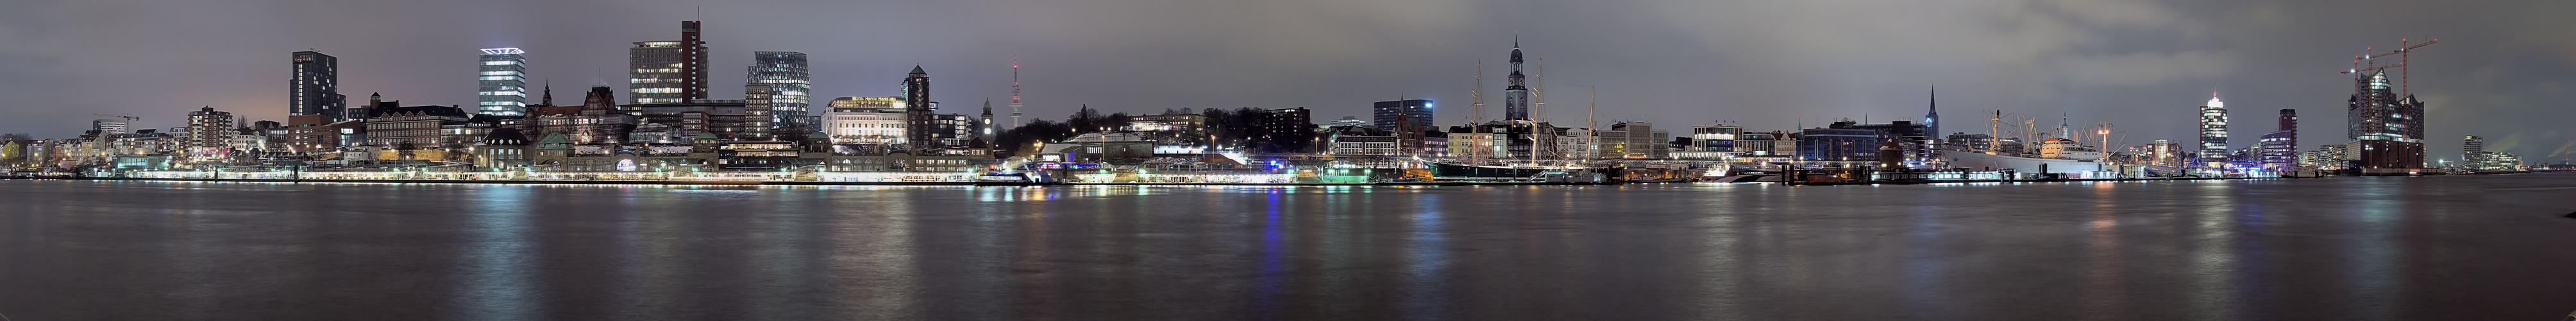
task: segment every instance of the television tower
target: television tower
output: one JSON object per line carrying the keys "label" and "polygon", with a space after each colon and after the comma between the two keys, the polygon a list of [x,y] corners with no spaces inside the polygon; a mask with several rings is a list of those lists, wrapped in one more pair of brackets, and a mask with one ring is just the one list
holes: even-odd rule
{"label": "television tower", "polygon": [[1017,58],[1012,64],[1013,77],[1011,102],[1007,105],[1012,109],[1011,115],[1013,122],[1013,130],[1022,125],[1021,120],[1022,115],[1021,108],[1025,105],[1021,102],[1020,93],[1020,87]]}

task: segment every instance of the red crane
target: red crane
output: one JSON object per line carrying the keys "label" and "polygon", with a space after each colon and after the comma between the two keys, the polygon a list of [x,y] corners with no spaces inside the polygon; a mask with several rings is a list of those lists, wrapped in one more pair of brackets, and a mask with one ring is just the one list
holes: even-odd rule
{"label": "red crane", "polygon": [[[2355,67],[2341,73],[2353,74],[2357,77],[2363,77],[2359,72],[2395,68],[2400,69],[2401,77],[2399,92],[2401,96],[2406,93],[2411,75],[2405,68],[2408,64],[2408,54],[2419,48],[2436,43],[2439,39],[2431,39],[2424,43],[2418,44],[2412,44],[2410,39],[2401,39],[2401,49],[2385,53],[2356,56],[2353,63]],[[2375,64],[2371,59],[2394,55],[2401,57],[2401,62],[2393,65],[2381,66]],[[2373,49],[2365,47],[2365,53]],[[2366,63],[2372,64],[2367,67],[2362,67]]]}

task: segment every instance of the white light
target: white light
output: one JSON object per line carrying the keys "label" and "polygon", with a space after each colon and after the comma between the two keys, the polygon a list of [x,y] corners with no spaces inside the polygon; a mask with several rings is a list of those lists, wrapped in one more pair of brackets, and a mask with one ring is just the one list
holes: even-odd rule
{"label": "white light", "polygon": [[521,49],[513,47],[514,48],[494,48],[480,49],[484,54],[489,55],[512,54],[521,54],[525,53]]}

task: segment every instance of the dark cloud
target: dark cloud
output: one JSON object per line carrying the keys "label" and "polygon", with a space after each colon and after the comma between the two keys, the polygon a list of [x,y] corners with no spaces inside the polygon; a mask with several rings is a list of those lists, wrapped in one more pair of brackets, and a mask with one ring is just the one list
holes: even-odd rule
{"label": "dark cloud", "polygon": [[1506,52],[1516,34],[1531,56],[1546,59],[1546,116],[1561,123],[1581,123],[1588,90],[1599,89],[1600,119],[1650,121],[1670,129],[1726,121],[1758,129],[1785,129],[1843,118],[1878,120],[1920,117],[1927,87],[1938,84],[1951,131],[1984,126],[1975,115],[1990,108],[2033,116],[2046,125],[2067,114],[2077,125],[2113,121],[2129,143],[2193,137],[2194,108],[2216,91],[2234,111],[2239,147],[2271,128],[2275,109],[2298,108],[2310,147],[2343,135],[2343,99],[2350,91],[2347,59],[2367,47],[2392,48],[2400,37],[2438,36],[2443,41],[2414,58],[2413,91],[2429,102],[2433,155],[2456,159],[2460,135],[2487,135],[2490,146],[2539,160],[2576,137],[2557,122],[2576,117],[2568,76],[2576,50],[2576,22],[2558,16],[2576,9],[2570,2],[1976,0],[1972,1],[1682,1],[1668,0],[1542,1],[1423,0],[1221,1],[1149,0],[1077,1],[500,1],[267,1],[37,0],[0,11],[0,87],[10,100],[0,131],[69,137],[95,112],[142,114],[145,127],[174,127],[185,111],[205,104],[263,119],[283,118],[287,53],[312,48],[343,57],[344,93],[359,98],[372,91],[413,104],[472,104],[474,48],[521,47],[530,51],[533,79],[577,92],[586,85],[621,82],[625,48],[632,42],[675,39],[678,21],[703,16],[717,57],[715,90],[728,93],[754,50],[802,51],[813,55],[817,96],[891,95],[902,73],[918,63],[934,74],[936,97],[952,108],[1009,96],[1009,61],[1022,60],[1030,115],[1057,119],[1082,104],[1117,111],[1154,111],[1178,107],[1310,107],[1323,118],[1365,114],[1367,102],[1405,97],[1439,99],[1444,124],[1465,121],[1476,62],[1484,61],[1485,91],[1499,95]]}

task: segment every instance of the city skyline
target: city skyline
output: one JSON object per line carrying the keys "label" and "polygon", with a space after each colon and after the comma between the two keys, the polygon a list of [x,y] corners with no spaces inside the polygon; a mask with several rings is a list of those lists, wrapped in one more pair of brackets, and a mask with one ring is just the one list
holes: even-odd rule
{"label": "city skyline", "polygon": [[[1782,4],[1765,8],[1794,18],[1840,13],[1855,16],[1789,23],[1748,14],[1743,19],[1776,25],[1705,22],[1637,12],[1664,9],[1729,17],[1741,14],[1690,3],[1616,2],[1601,7],[1473,1],[1381,5],[1342,17],[1294,4],[1230,4],[1270,15],[1194,17],[1114,24],[1033,14],[1058,6],[1150,3],[1095,0],[1076,4],[994,3],[1015,10],[946,6],[914,15],[874,12],[870,22],[847,26],[768,17],[779,4],[751,3],[704,8],[711,69],[750,67],[755,50],[811,53],[814,97],[896,96],[885,84],[916,64],[938,71],[942,90],[931,100],[964,101],[1011,96],[1011,57],[1021,57],[1028,119],[1060,119],[1084,103],[1105,111],[1147,112],[1173,108],[1311,108],[1319,119],[1369,115],[1370,102],[1414,98],[1449,102],[1436,125],[1464,123],[1470,88],[1488,95],[1483,119],[1501,119],[1503,68],[1484,68],[1485,88],[1472,88],[1476,61],[1502,66],[1515,31],[1537,65],[1553,65],[1555,82],[1539,99],[1578,86],[1600,86],[1603,123],[1633,119],[1671,128],[1727,122],[1756,129],[1794,130],[1844,118],[1883,123],[1923,112],[1922,90],[1940,84],[1954,112],[1998,108],[2028,114],[2070,113],[2078,122],[2113,121],[2134,146],[2155,138],[2194,139],[2199,95],[2216,91],[2242,110],[2303,109],[2312,124],[2339,124],[2350,77],[2336,73],[2367,46],[2384,52],[2409,35],[2437,35],[2445,43],[2422,52],[2411,91],[2427,102],[2427,137],[2488,136],[2487,148],[2545,160],[2572,134],[2546,120],[2576,116],[2559,103],[2574,94],[2552,76],[2572,69],[2559,52],[2576,51],[2576,43],[2547,36],[2576,28],[2576,24],[2541,19],[2567,4],[2406,9],[2290,8],[2286,5],[2083,2],[2040,4],[2002,1],[1919,8],[1918,16],[1884,17],[1823,4]],[[623,51],[634,42],[670,40],[674,21],[699,20],[687,6],[616,6],[592,12],[543,4],[497,16],[527,21],[446,24],[456,28],[393,28],[442,21],[479,21],[478,11],[443,12],[471,4],[399,4],[368,10],[350,4],[290,2],[216,11],[213,30],[261,30],[270,34],[226,37],[186,53],[137,49],[137,43],[191,44],[175,37],[200,32],[164,26],[93,28],[48,13],[84,12],[99,4],[65,2],[0,13],[2,34],[43,45],[0,50],[0,80],[18,101],[0,131],[54,138],[73,136],[99,113],[143,116],[134,129],[177,127],[183,114],[204,105],[252,120],[285,120],[280,55],[313,49],[340,58],[341,94],[377,93],[416,104],[473,105],[475,89],[462,83],[467,49],[513,47],[529,51],[528,83],[578,88],[606,81],[627,101]],[[424,14],[344,29],[259,29],[261,17],[289,7],[357,11],[405,10]],[[1559,98],[1535,112],[1564,126],[1582,118],[1581,108]],[[713,98],[742,98],[728,87],[742,75],[712,71],[707,81]],[[148,5],[143,17],[174,15],[213,4]],[[2428,158],[2457,159],[2458,140],[2431,140]],[[1622,26],[1582,17],[1645,17],[1650,26]],[[915,32],[831,36],[847,30],[918,28]],[[2306,147],[2340,140],[2311,126]],[[2233,127],[2262,128],[2263,117],[2238,117]],[[1377,25],[1384,33],[1361,32],[1339,24]],[[1979,126],[1953,119],[1950,132]],[[1918,24],[1903,29],[1870,18]],[[1883,5],[1893,12],[1922,4]],[[1151,14],[1093,11],[1107,16]]]}

